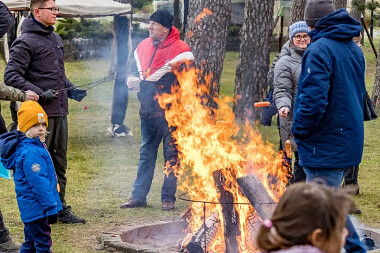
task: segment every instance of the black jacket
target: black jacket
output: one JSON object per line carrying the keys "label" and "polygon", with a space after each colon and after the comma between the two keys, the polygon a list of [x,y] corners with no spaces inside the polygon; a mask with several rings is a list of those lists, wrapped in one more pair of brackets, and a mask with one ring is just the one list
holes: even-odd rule
{"label": "black jacket", "polygon": [[4,36],[9,30],[10,28],[14,26],[15,22],[15,20],[7,7],[4,3],[0,1],[0,38]]}
{"label": "black jacket", "polygon": [[[10,53],[10,58],[5,70],[4,76],[4,80],[7,85],[23,90],[31,90],[35,92],[39,95],[44,91],[50,89],[57,90],[69,87],[73,87],[73,84],[65,77],[63,44],[62,40],[58,34],[54,33],[52,27],[47,27],[36,21],[30,14],[24,21],[21,28],[22,33],[20,37],[16,39],[11,48]],[[49,117],[61,117],[68,114],[68,98],[66,92],[59,93],[58,98],[47,104],[42,104],[43,108]]]}

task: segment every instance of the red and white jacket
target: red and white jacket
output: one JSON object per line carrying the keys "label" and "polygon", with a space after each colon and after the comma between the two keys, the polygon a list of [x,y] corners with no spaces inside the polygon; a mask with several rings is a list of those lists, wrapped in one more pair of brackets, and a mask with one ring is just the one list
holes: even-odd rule
{"label": "red and white jacket", "polygon": [[162,110],[159,106],[155,96],[158,94],[167,93],[171,93],[171,86],[176,83],[176,77],[171,71],[171,64],[185,60],[193,60],[194,56],[191,52],[189,47],[184,41],[180,40],[179,31],[173,25],[171,33],[168,36],[164,42],[157,43],[150,38],[143,40],[137,47],[134,54],[141,82],[140,90],[137,95],[140,101],[140,114],[162,112]]}

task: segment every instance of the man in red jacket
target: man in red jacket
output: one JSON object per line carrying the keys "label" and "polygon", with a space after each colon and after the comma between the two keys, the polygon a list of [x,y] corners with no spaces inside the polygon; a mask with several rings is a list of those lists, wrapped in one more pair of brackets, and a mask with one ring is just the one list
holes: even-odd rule
{"label": "man in red jacket", "polygon": [[[152,183],[159,145],[163,140],[163,145],[166,171],[161,196],[162,206],[162,210],[169,211],[174,210],[175,206],[175,201],[176,185],[177,179],[173,171],[175,167],[179,166],[178,153],[174,140],[171,133],[174,130],[168,127],[168,123],[165,118],[164,110],[160,107],[157,101],[156,94],[171,93],[171,87],[177,83],[176,77],[171,71],[171,65],[178,62],[186,60],[193,60],[193,56],[188,45],[180,39],[178,29],[172,26],[173,16],[166,10],[158,10],[151,15],[149,19],[149,37],[141,42],[137,47],[134,54],[137,67],[135,74],[139,76],[140,84],[140,90],[137,95],[140,102],[141,138],[140,159],[137,172],[137,177],[134,184],[131,198],[125,203],[121,205],[121,208],[127,208],[142,207],[147,205],[146,197],[149,192]],[[136,81],[132,82],[132,78],[128,78],[127,82],[128,88],[135,88]]]}

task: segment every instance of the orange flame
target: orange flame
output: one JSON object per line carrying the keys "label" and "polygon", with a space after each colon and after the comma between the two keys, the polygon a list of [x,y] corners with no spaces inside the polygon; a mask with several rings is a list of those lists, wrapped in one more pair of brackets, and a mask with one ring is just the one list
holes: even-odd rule
{"label": "orange flame", "polygon": [[213,14],[211,10],[207,8],[204,8],[202,12],[199,14],[198,15],[195,20],[194,22],[196,23],[200,21],[205,17]]}
{"label": "orange flame", "polygon": [[[178,188],[187,193],[192,200],[200,200],[212,202],[219,202],[219,196],[213,178],[213,172],[217,170],[221,171],[229,188],[225,189],[233,194],[235,203],[249,203],[247,198],[243,196],[235,179],[254,172],[263,183],[270,195],[277,201],[284,189],[286,182],[286,174],[281,165],[281,157],[273,150],[273,145],[264,143],[260,134],[247,121],[242,124],[236,122],[231,105],[233,99],[227,96],[222,99],[214,98],[218,106],[218,110],[205,107],[209,83],[204,85],[198,83],[198,70],[187,65],[183,71],[179,66],[173,68],[180,85],[172,89],[172,94],[165,94],[157,98],[162,108],[167,108],[170,103],[169,109],[165,111],[165,116],[170,126],[177,127],[173,134],[180,154],[181,168],[176,172],[179,176]],[[255,211],[251,205],[234,205],[239,215],[240,235],[238,239],[240,253],[251,252],[256,249],[248,234],[249,217]],[[189,221],[192,231],[196,231],[203,225],[203,203],[192,203],[192,215]],[[224,237],[222,229],[208,248],[212,252],[224,252]],[[207,204],[206,216],[208,217],[217,212],[223,225],[223,217],[221,205],[217,204]],[[268,179],[268,175],[274,176],[279,179],[276,185],[270,183]],[[211,75],[205,79],[210,82]]]}

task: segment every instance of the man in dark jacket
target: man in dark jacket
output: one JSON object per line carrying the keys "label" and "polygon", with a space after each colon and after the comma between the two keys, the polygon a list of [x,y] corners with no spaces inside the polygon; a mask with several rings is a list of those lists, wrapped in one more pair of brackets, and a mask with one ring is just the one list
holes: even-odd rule
{"label": "man in dark jacket", "polygon": [[[351,17],[345,9],[336,10],[331,0],[308,0],[305,10],[305,22],[313,29],[309,34],[312,41],[305,52],[302,62],[302,66],[294,111],[294,120],[292,129],[298,148],[300,159],[299,164],[304,167],[307,182],[320,178],[324,180],[328,186],[339,187],[342,181],[346,168],[360,163],[362,157],[364,138],[363,115],[363,108],[365,93],[365,84],[364,79],[365,63],[363,54],[359,47],[352,41],[353,37],[359,36],[361,29],[360,23]],[[345,246],[346,252],[366,252],[358,237],[349,217],[346,224],[349,231]]]}
{"label": "man in dark jacket", "polygon": [[[140,90],[137,95],[140,102],[141,136],[140,161],[138,166],[137,177],[134,183],[132,195],[128,202],[121,205],[121,208],[129,208],[147,206],[146,198],[152,183],[159,145],[163,140],[163,144],[166,172],[164,178],[164,182],[161,194],[162,210],[169,211],[174,210],[175,206],[175,201],[176,185],[177,179],[174,172],[179,165],[177,148],[164,114],[164,110],[159,105],[156,96],[157,94],[170,93],[172,85],[176,83],[176,77],[171,71],[171,65],[186,60],[193,60],[193,56],[188,45],[179,39],[179,31],[172,25],[173,17],[167,10],[159,10],[152,14],[149,20],[149,31],[150,37],[141,42],[135,51],[135,58],[138,70],[137,74],[141,82]],[[136,88],[134,84],[139,82],[137,77],[127,79],[127,84],[129,88]]]}
{"label": "man in dark jacket", "polygon": [[[37,93],[40,97],[39,102],[48,115],[48,135],[46,139],[46,143],[54,164],[60,188],[60,197],[63,208],[59,215],[59,221],[63,223],[85,223],[85,220],[77,217],[70,211],[72,209],[66,203],[65,198],[66,180],[68,128],[67,124],[68,104],[68,97],[76,100],[80,102],[87,93],[83,90],[78,89],[65,77],[64,60],[63,43],[59,35],[53,32],[58,10],[54,0],[32,0],[30,5],[31,13],[24,21],[21,29],[22,33],[20,37],[16,39],[12,46],[10,53],[10,58],[5,70],[4,79],[6,84],[22,90],[31,90]],[[65,88],[71,88],[69,92],[56,92],[55,90],[67,89]]]}

